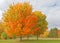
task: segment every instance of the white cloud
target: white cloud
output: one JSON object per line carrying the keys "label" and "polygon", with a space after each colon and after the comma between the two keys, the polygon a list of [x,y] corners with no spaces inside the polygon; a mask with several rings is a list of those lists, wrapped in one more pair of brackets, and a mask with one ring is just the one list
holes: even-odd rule
{"label": "white cloud", "polygon": [[0,5],[3,4],[5,0],[0,0]]}
{"label": "white cloud", "polygon": [[55,7],[51,9],[50,9],[47,16],[47,19],[49,23],[49,27],[53,27],[51,26],[54,25],[59,28],[60,26],[60,7]]}

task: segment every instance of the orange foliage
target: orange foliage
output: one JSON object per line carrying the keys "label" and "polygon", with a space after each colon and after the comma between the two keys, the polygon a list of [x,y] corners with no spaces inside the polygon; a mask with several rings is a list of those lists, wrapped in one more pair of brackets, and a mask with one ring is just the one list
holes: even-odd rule
{"label": "orange foliage", "polygon": [[[17,3],[17,4],[10,6],[10,8],[8,9],[7,14],[5,13],[6,16],[4,16],[4,22],[5,22],[6,26],[10,27],[8,29],[5,29],[5,31],[7,33],[8,36],[12,37],[13,35],[19,36],[22,35],[23,36],[24,35],[32,34],[32,32],[36,33],[36,31],[38,31],[40,29],[36,27],[37,25],[38,18],[32,13],[32,6],[27,3],[24,3],[22,4],[22,3]],[[6,19],[6,18],[8,18]],[[7,20],[7,19],[9,19]]]}
{"label": "orange foliage", "polygon": [[30,33],[34,34],[38,32],[39,28],[36,28]]}

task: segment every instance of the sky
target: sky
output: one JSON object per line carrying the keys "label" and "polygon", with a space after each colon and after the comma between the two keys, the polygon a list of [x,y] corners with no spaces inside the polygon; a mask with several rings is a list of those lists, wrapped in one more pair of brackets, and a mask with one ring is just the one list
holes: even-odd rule
{"label": "sky", "polygon": [[60,0],[0,0],[0,21],[2,17],[2,13],[6,10],[7,10],[7,9],[11,3],[12,5],[13,1],[14,3],[21,2],[29,2],[32,6],[34,11],[37,10],[41,11],[43,13],[47,16],[46,20],[48,21],[48,27],[49,29],[55,27],[59,28],[60,30]]}

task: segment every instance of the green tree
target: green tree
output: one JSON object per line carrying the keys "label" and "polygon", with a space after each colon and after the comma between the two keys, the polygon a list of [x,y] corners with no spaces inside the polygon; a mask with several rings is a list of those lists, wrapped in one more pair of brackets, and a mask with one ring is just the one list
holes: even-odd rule
{"label": "green tree", "polygon": [[48,37],[51,38],[57,38],[58,36],[58,28],[52,28],[49,33]]}
{"label": "green tree", "polygon": [[1,33],[1,38],[3,39],[7,39],[7,34],[4,32]]}
{"label": "green tree", "polygon": [[35,11],[34,13],[38,18],[38,25],[36,25],[40,28],[38,32],[37,33],[37,41],[38,39],[38,35],[39,37],[41,33],[42,35],[48,28],[48,23],[46,19],[46,14],[45,16],[42,12],[38,11]]}

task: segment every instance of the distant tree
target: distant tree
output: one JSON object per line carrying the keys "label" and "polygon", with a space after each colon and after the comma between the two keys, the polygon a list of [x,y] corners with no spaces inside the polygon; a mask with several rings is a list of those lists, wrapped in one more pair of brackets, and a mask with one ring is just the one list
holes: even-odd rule
{"label": "distant tree", "polygon": [[2,32],[1,35],[1,39],[7,39],[7,34],[4,32]]}
{"label": "distant tree", "polygon": [[58,38],[58,28],[52,28],[49,33],[48,37],[51,38]]}

